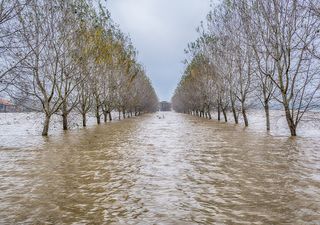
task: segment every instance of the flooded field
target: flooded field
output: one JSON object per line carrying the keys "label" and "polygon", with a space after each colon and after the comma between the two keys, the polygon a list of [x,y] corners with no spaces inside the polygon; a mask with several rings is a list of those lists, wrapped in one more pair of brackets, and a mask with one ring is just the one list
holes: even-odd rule
{"label": "flooded field", "polygon": [[46,139],[39,136],[23,135],[15,137],[16,141],[2,132],[0,138],[0,213],[0,224],[184,224],[320,224],[320,136],[290,138],[286,136],[277,136],[256,130],[170,112],[153,114],[104,125],[70,131],[64,134],[53,135]]}

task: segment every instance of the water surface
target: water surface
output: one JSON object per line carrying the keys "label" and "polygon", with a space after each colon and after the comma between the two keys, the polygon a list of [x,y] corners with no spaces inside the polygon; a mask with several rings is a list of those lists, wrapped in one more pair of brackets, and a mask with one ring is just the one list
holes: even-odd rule
{"label": "water surface", "polygon": [[240,126],[225,124],[176,113],[159,113],[166,118],[159,119],[155,114],[81,130],[69,132],[44,139],[37,137],[39,144],[29,147],[0,148],[0,224],[162,224],[320,224],[320,157],[319,148],[320,138],[299,138],[277,137],[244,129]]}

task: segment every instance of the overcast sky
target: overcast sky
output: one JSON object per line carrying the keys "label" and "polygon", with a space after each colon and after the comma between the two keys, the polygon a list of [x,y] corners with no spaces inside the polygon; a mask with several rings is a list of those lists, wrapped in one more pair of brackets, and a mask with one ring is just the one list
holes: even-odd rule
{"label": "overcast sky", "polygon": [[196,27],[200,25],[200,22],[204,20],[209,10],[210,0],[109,0],[107,8],[110,10],[113,20],[119,25],[122,31],[130,35],[134,45],[137,49],[139,53],[138,59],[145,67],[160,100],[170,100],[174,90],[182,75],[184,66],[182,62],[185,57],[184,50],[190,41],[194,41],[197,37]]}

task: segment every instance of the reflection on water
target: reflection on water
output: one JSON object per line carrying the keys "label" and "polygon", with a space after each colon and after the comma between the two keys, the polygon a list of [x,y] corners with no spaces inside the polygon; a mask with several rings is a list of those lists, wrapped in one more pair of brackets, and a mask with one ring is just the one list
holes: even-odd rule
{"label": "reflection on water", "polygon": [[0,224],[57,224],[61,223],[74,224],[268,224],[314,224],[320,221],[320,154],[318,149],[319,139],[274,137],[243,130],[240,126],[232,126],[180,114],[166,113],[164,119],[160,119],[155,115],[146,115],[142,117],[52,137],[40,145],[30,148],[0,149]]}

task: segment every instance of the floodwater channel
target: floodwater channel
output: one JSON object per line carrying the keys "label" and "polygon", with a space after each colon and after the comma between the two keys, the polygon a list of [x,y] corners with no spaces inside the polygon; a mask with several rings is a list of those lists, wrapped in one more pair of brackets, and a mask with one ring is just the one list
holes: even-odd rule
{"label": "floodwater channel", "polygon": [[0,224],[183,224],[320,224],[320,138],[302,138],[278,137],[246,130],[241,127],[175,113],[167,113],[149,114],[119,122],[98,126],[49,137],[33,147],[0,148]]}

